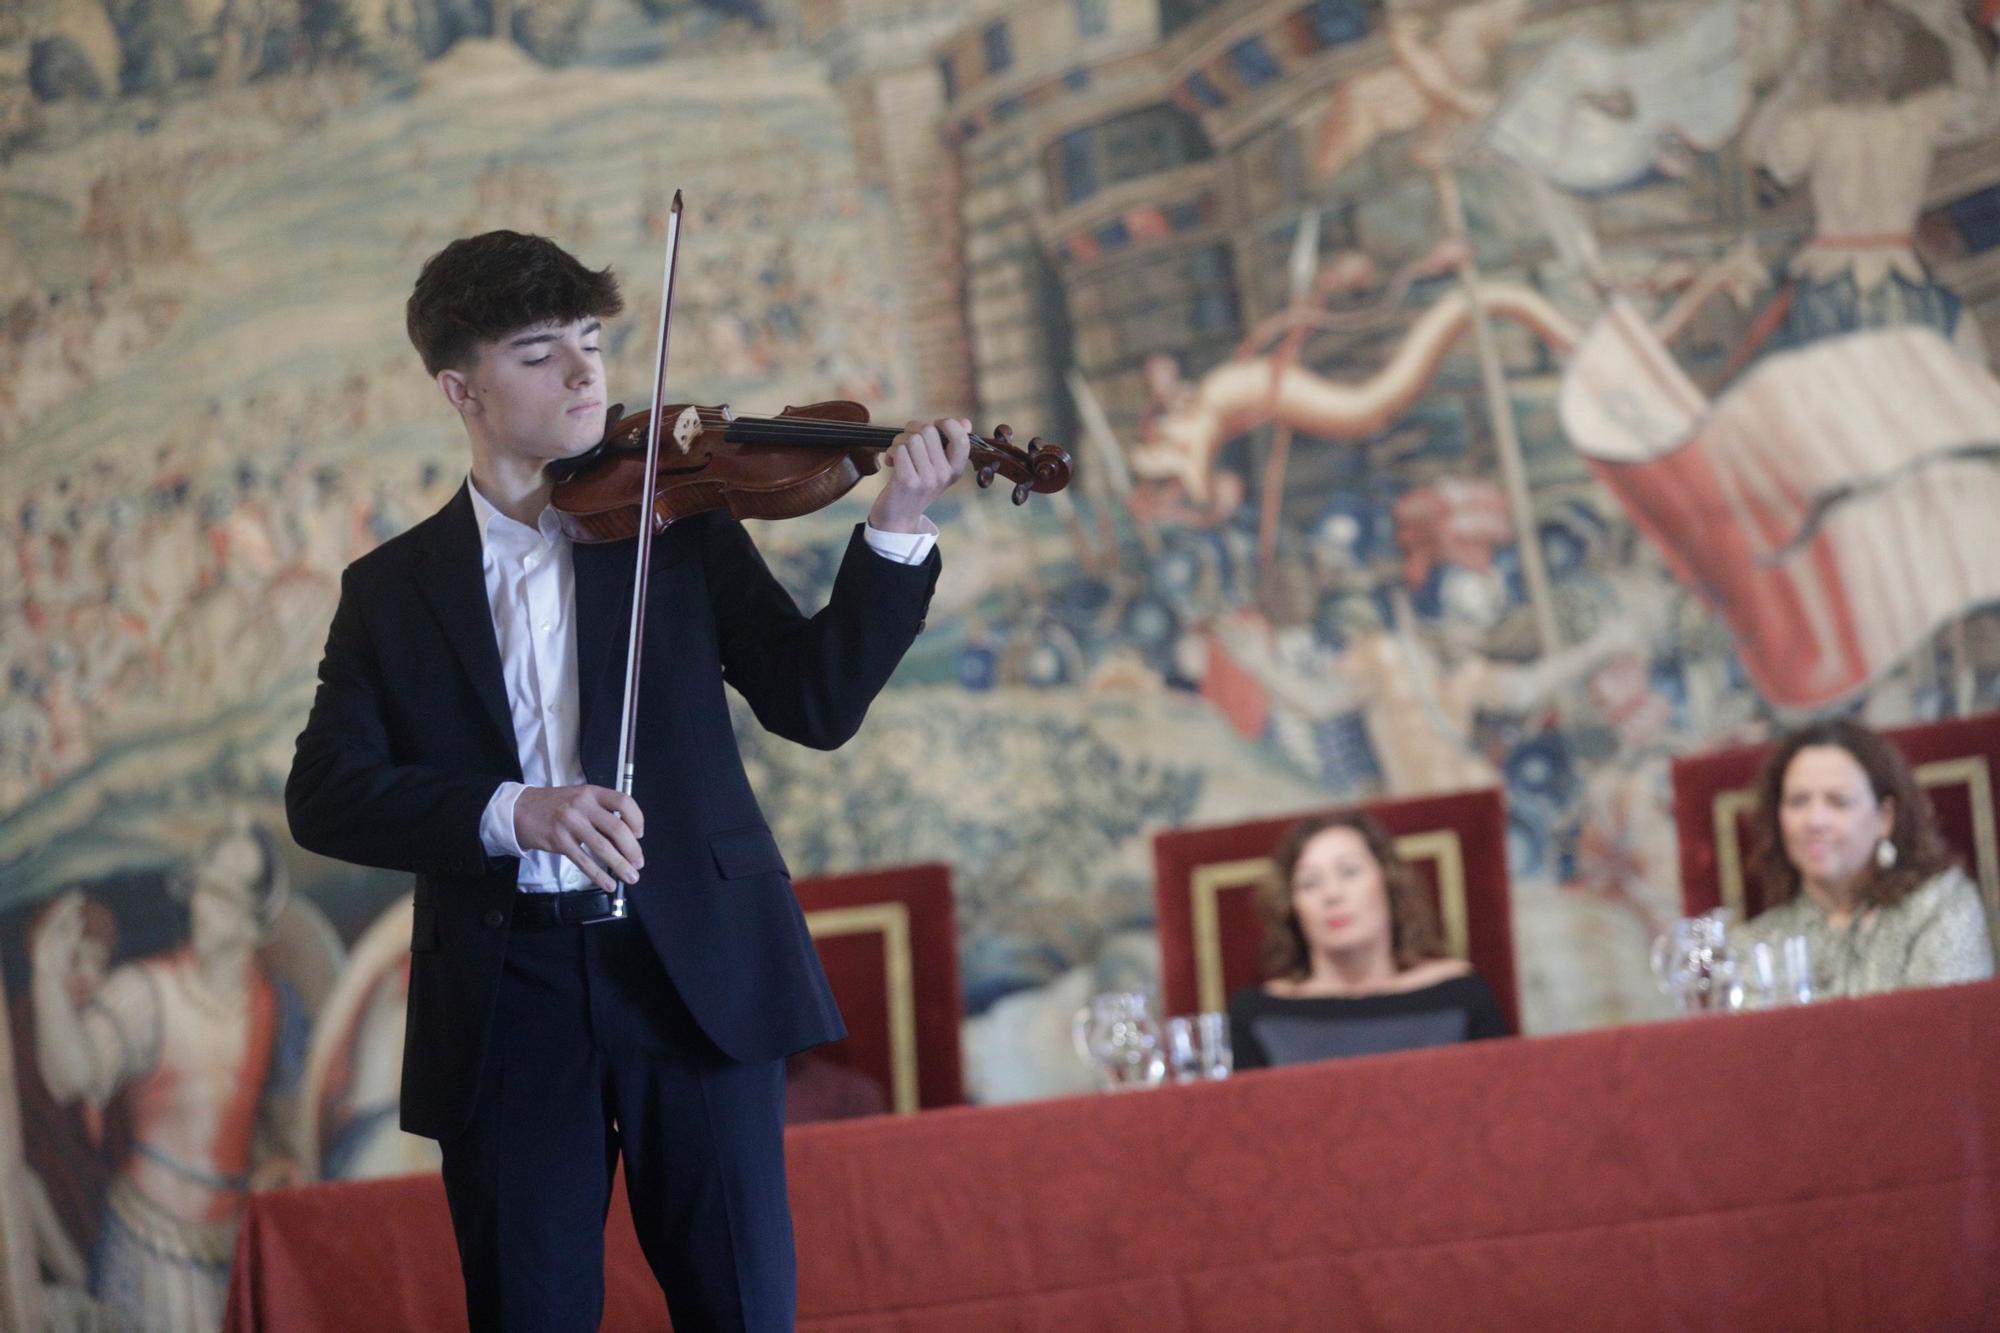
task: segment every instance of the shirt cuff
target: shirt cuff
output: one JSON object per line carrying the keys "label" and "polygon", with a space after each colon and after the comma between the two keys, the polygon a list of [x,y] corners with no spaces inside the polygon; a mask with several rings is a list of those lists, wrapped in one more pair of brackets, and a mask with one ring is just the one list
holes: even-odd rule
{"label": "shirt cuff", "polygon": [[482,845],[489,856],[526,857],[516,837],[514,822],[515,809],[520,796],[526,789],[523,783],[504,780],[492,795],[482,815],[479,830]]}
{"label": "shirt cuff", "polygon": [[934,547],[939,534],[937,526],[927,515],[922,520],[925,530],[915,533],[897,533],[880,530],[870,525],[864,525],[864,539],[872,550],[893,562],[906,565],[916,565],[926,560]]}

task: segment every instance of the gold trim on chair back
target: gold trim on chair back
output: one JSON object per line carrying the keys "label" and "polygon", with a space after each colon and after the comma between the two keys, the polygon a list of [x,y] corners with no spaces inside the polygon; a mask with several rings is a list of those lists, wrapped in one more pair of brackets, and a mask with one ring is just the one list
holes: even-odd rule
{"label": "gold trim on chair back", "polygon": [[[1973,870],[1986,904],[1989,928],[2000,946],[2000,829],[1996,829],[1993,780],[1989,764],[1982,754],[1916,765],[1913,776],[1926,791],[1966,785],[1973,829]],[[1740,788],[1717,793],[1711,806],[1721,902],[1743,920],[1748,917],[1744,860],[1736,825],[1740,815],[1755,804],[1754,789]]]}
{"label": "gold trim on chair back", "polygon": [[915,1113],[919,1108],[916,1004],[914,990],[914,967],[908,906],[899,902],[886,902],[854,907],[825,909],[804,913],[808,932],[816,940],[827,937],[878,932],[882,935],[891,1060],[891,1107],[897,1114]]}
{"label": "gold trim on chair back", "polygon": [[1229,862],[1220,862],[1193,868],[1190,885],[1198,996],[1201,1012],[1221,1012],[1227,1003],[1220,936],[1219,894],[1226,889],[1248,887],[1254,893],[1259,882],[1274,871],[1271,857],[1264,856]]}
{"label": "gold trim on chair back", "polygon": [[1741,813],[1755,804],[1755,792],[1750,789],[1735,789],[1717,793],[1712,804],[1713,838],[1717,856],[1719,887],[1722,905],[1732,910],[1738,920],[1748,919],[1747,896],[1743,857],[1737,822]]}
{"label": "gold trim on chair back", "polygon": [[[1193,867],[1190,877],[1190,887],[1198,998],[1202,1012],[1222,1012],[1227,1002],[1220,931],[1219,895],[1225,890],[1246,887],[1252,890],[1276,869],[1271,858],[1264,856]],[[1447,949],[1452,958],[1469,959],[1469,931],[1464,856],[1460,836],[1454,829],[1439,829],[1393,838],[1394,851],[1406,861],[1435,860],[1441,919]]]}

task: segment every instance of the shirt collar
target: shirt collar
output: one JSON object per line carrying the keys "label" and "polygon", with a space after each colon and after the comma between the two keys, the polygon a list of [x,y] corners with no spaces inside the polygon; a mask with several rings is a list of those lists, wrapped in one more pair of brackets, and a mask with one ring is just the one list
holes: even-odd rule
{"label": "shirt collar", "polygon": [[561,529],[553,508],[545,506],[535,527],[531,528],[499,510],[483,495],[474,479],[468,474],[467,485],[484,556],[490,556],[490,546],[496,538],[513,545],[552,543],[561,536]]}

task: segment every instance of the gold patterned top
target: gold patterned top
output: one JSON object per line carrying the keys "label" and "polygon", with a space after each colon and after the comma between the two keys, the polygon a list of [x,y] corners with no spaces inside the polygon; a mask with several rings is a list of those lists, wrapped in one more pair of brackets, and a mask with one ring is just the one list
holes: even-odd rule
{"label": "gold patterned top", "polygon": [[1982,980],[1994,976],[1995,960],[1984,907],[1976,884],[1955,865],[1921,885],[1893,907],[1864,910],[1840,925],[1831,924],[1824,910],[1805,893],[1762,913],[1732,935],[1742,953],[1759,940],[1774,943],[1789,935],[1803,935],[1809,940],[1816,995],[1823,997],[1861,996],[1902,989]]}

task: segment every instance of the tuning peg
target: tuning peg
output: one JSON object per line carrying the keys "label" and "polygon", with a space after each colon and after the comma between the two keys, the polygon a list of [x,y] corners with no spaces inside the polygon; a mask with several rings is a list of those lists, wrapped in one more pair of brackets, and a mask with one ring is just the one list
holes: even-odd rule
{"label": "tuning peg", "polygon": [[1002,445],[1012,447],[1012,432],[1009,426],[1002,424],[997,426],[992,433],[992,437]]}
{"label": "tuning peg", "polygon": [[988,462],[979,467],[975,473],[977,485],[983,489],[990,487],[996,477],[998,469],[997,462]]}
{"label": "tuning peg", "polygon": [[1012,503],[1018,506],[1024,504],[1032,490],[1030,483],[1022,482],[1015,486],[1012,492]]}

